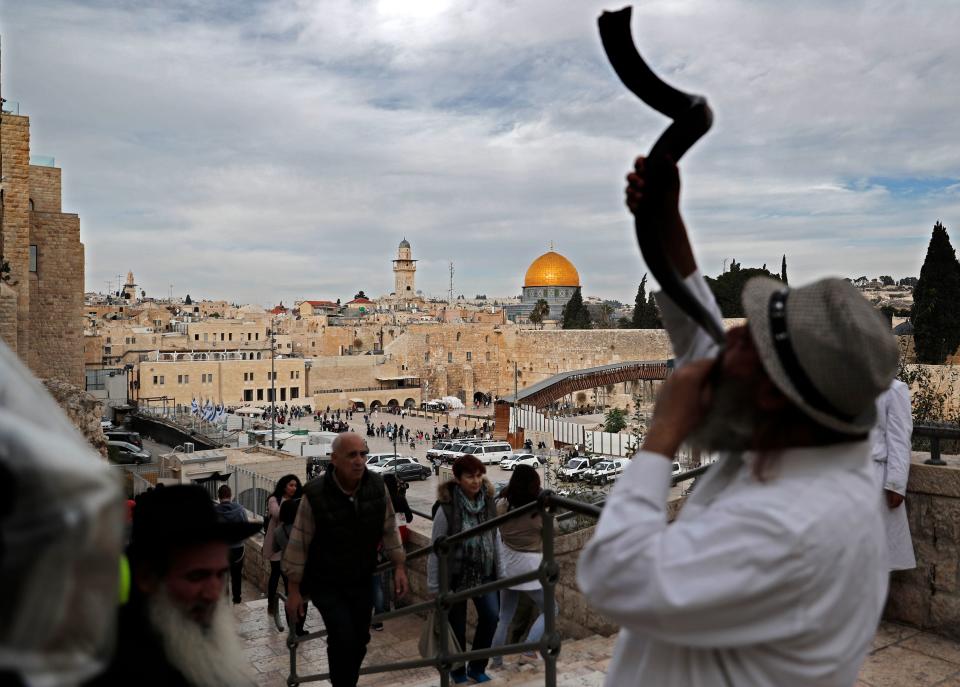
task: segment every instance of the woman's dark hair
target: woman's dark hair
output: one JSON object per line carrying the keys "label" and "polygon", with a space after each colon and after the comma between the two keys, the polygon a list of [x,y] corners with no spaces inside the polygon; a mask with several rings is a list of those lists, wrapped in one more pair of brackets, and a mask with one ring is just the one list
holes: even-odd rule
{"label": "woman's dark hair", "polygon": [[294,523],[298,509],[300,505],[300,498],[294,498],[283,502],[280,508],[279,515],[280,523],[292,525]]}
{"label": "woman's dark hair", "polygon": [[459,479],[465,474],[478,474],[482,475],[486,473],[486,469],[483,463],[473,455],[467,454],[457,459],[454,463],[452,467],[455,478]]}
{"label": "woman's dark hair", "polygon": [[506,498],[511,508],[518,508],[537,499],[540,492],[540,478],[538,472],[532,467],[528,465],[518,465],[515,469],[508,484],[500,492],[500,498]]}
{"label": "woman's dark hair", "polygon": [[289,474],[280,478],[277,482],[276,487],[272,495],[276,500],[278,504],[282,503],[287,484],[292,480],[295,480],[297,484],[297,489],[292,499],[299,499],[302,494],[302,485],[298,476],[294,474]]}

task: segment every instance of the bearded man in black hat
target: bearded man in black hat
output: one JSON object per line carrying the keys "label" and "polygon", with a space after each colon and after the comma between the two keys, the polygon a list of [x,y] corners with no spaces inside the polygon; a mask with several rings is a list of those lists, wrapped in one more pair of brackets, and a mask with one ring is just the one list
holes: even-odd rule
{"label": "bearded man in black hat", "polygon": [[[867,436],[876,419],[875,399],[891,383],[897,364],[897,346],[887,324],[866,300],[843,279],[825,279],[796,289],[769,278],[754,278],[741,294],[748,324],[729,330],[722,350],[665,295],[656,298],[676,355],[676,370],[662,387],[644,443],[610,494],[594,534],[579,560],[578,581],[591,605],[622,626],[606,684],[616,686],[654,684],[664,687],[701,687],[719,685],[848,687],[854,683],[875,633],[887,592],[886,544]],[[679,210],[679,174],[670,162],[652,168],[641,158],[628,178],[627,203],[643,229],[661,232],[668,256],[691,292],[719,320],[719,308],[697,269]],[[668,526],[666,508],[674,456],[683,443],[721,454],[718,461],[699,482],[675,521]]]}
{"label": "bearded man in black hat", "polygon": [[199,486],[178,485],[155,489],[141,496],[135,508],[128,555],[132,577],[130,601],[121,609],[116,651],[111,666],[91,684],[98,686],[127,685],[175,687],[220,687],[252,685],[253,681],[245,674],[240,642],[235,630],[233,614],[224,594],[229,571],[229,546],[254,534],[261,526],[257,523],[221,521],[206,490]]}

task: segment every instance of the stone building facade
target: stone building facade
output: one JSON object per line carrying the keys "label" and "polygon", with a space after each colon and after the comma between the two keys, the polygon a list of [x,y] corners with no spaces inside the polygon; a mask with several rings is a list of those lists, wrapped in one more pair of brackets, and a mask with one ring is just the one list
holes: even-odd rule
{"label": "stone building facade", "polygon": [[2,141],[2,194],[0,198],[0,252],[10,268],[7,281],[0,290],[0,335],[38,377],[59,380],[82,386],[84,374],[83,353],[84,246],[80,241],[80,224],[78,215],[61,212],[61,170],[57,167],[30,164],[30,126],[28,117],[3,112],[0,118],[0,130]]}
{"label": "stone building facade", "polygon": [[[190,405],[193,399],[234,406],[250,404],[263,406],[271,400],[271,359],[257,360],[151,360],[141,362],[131,378],[134,389],[131,396],[151,405]],[[284,358],[273,361],[276,377],[273,381],[277,396],[277,402],[292,405],[306,405],[312,402],[308,394],[309,385],[308,368],[302,358]]]}

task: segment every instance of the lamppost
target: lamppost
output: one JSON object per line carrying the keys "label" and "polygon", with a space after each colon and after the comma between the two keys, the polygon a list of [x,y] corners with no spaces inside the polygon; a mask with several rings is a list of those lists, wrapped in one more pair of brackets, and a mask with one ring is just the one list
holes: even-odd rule
{"label": "lamppost", "polygon": [[276,449],[275,429],[276,417],[276,402],[275,379],[275,353],[276,349],[275,328],[275,318],[271,318],[271,328],[269,334],[270,338],[271,356],[271,440],[272,448]]}

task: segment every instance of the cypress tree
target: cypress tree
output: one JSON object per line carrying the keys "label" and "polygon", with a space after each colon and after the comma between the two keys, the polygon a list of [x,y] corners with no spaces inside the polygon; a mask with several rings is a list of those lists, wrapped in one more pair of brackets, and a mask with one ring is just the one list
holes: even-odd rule
{"label": "cypress tree", "polygon": [[647,278],[647,274],[645,273],[639,285],[632,317],[631,328],[644,328],[645,314],[647,304],[647,300],[645,288]]}
{"label": "cypress tree", "polygon": [[918,363],[941,364],[960,347],[960,300],[960,265],[945,228],[938,220],[934,227],[918,282],[914,290],[914,301],[912,313],[915,346]]}
{"label": "cypress tree", "polygon": [[578,287],[569,301],[564,307],[562,315],[562,329],[588,329],[592,326],[589,312],[583,302],[581,293]]}
{"label": "cypress tree", "polygon": [[787,271],[787,266],[785,253],[782,258],[781,273],[780,278],[782,282],[786,285],[788,284]]}

